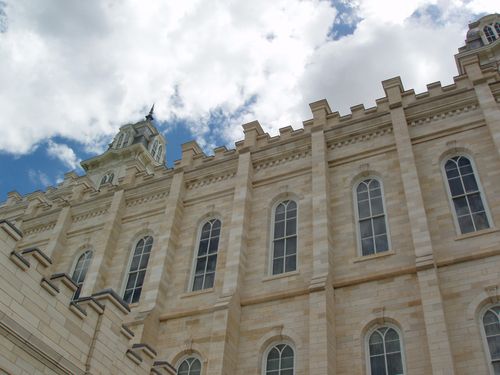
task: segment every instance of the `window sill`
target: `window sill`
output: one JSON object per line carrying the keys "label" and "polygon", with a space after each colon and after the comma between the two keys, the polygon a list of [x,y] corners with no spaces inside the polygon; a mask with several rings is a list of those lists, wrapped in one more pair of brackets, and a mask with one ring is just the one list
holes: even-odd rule
{"label": "window sill", "polygon": [[292,271],[283,273],[280,274],[267,276],[262,279],[262,282],[264,282],[279,279],[294,276],[298,275],[300,273],[299,270],[294,270],[296,271]]}
{"label": "window sill", "polygon": [[389,251],[384,251],[379,253],[371,254],[373,255],[359,256],[357,257],[352,260],[352,263],[356,263],[371,260],[381,258],[395,254],[394,250],[387,250]]}
{"label": "window sill", "polygon": [[465,234],[461,234],[457,236],[457,237],[453,240],[458,241],[479,236],[500,231],[500,229],[492,227],[492,228],[485,229],[478,231]]}
{"label": "window sill", "polygon": [[129,308],[131,309],[136,307],[139,306],[139,302],[134,302],[136,303],[132,303],[128,304]]}
{"label": "window sill", "polygon": [[212,287],[213,288],[209,288],[201,290],[186,292],[180,295],[180,299],[192,297],[196,296],[210,293],[214,292],[214,288]]}

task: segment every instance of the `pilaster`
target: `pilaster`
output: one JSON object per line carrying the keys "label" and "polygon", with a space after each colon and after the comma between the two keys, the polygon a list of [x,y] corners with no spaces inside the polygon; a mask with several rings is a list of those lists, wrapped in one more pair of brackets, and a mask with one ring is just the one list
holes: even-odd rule
{"label": "pilaster", "polygon": [[53,261],[53,263],[56,267],[58,265],[58,261],[61,254],[64,249],[66,241],[66,233],[72,222],[71,217],[71,208],[68,204],[67,206],[62,207],[59,213],[58,218],[50,236],[45,252]]}
{"label": "pilaster", "polygon": [[398,155],[403,186],[410,224],[412,240],[416,259],[417,275],[420,291],[427,339],[433,374],[446,375],[451,375],[455,373],[454,366],[444,312],[442,297],[439,287],[439,280],[434,264],[433,249],[415,159],[409,131],[402,102],[403,86],[399,76],[382,82],[386,95],[388,99],[396,146]]}
{"label": "pilaster", "polygon": [[335,355],[334,308],[333,289],[331,285],[331,278],[329,274],[331,267],[330,245],[332,242],[330,237],[331,230],[329,189],[327,147],[324,132],[328,115],[331,111],[326,99],[310,104],[314,120],[311,130],[311,159],[312,197],[312,230],[313,274],[309,290],[309,373],[335,374]]}

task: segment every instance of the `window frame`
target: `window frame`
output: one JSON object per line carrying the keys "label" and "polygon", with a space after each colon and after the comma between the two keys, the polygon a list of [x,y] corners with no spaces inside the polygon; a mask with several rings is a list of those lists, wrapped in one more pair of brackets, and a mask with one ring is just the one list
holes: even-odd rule
{"label": "window frame", "polygon": [[488,369],[490,374],[494,375],[494,369],[492,365],[492,360],[487,339],[486,333],[484,328],[483,319],[487,311],[495,307],[500,306],[500,303],[493,304],[488,304],[481,309],[478,315],[478,323],[480,327],[481,336],[481,340],[483,344],[483,348],[485,357],[487,364]]}
{"label": "window frame", "polygon": [[[100,182],[99,187],[107,183],[113,184],[114,177],[115,177],[114,171],[110,170],[102,174]],[[111,180],[110,178],[111,175]]]}
{"label": "window frame", "polygon": [[369,341],[372,334],[377,330],[384,327],[387,327],[395,330],[399,337],[401,357],[402,361],[403,373],[402,375],[408,375],[406,364],[405,347],[404,339],[402,334],[402,330],[396,325],[389,322],[385,322],[382,324],[374,324],[371,328],[367,330],[364,336],[365,362],[366,375],[372,375],[371,364],[370,358],[371,358],[370,354]]}
{"label": "window frame", "polygon": [[[299,200],[296,196],[288,193],[285,197],[281,197],[274,202],[271,207],[270,224],[270,238],[269,243],[267,275],[269,277],[279,277],[283,275],[292,274],[299,271],[299,215],[300,209]],[[280,272],[282,273],[273,274],[274,246],[275,232],[275,213],[278,206],[285,201],[294,201],[296,205],[296,229],[295,233],[296,239],[296,256],[295,263],[296,265],[295,270]]]}
{"label": "window frame", "polygon": [[[89,252],[92,254],[86,271],[84,279],[81,285],[80,292],[80,294],[83,287],[86,277],[91,265],[94,258],[94,252],[92,248],[86,247],[82,250],[80,250],[74,258],[70,269],[69,275],[72,280],[77,284],[75,280],[73,279],[73,275],[80,259],[85,253]],[[74,297],[76,294],[78,290],[73,294],[73,295],[72,299],[76,299]],[[79,294],[78,297],[79,299]]]}
{"label": "window frame", "polygon": [[[366,176],[360,177],[355,180],[352,186],[352,192],[354,211],[355,226],[356,238],[356,243],[357,251],[356,255],[363,258],[375,256],[388,253],[392,251],[392,244],[390,232],[386,202],[385,201],[385,189],[382,180],[379,176],[370,174]],[[381,192],[382,204],[384,215],[388,248],[386,250],[378,252],[374,252],[373,254],[363,255],[362,248],[360,223],[358,202],[357,191],[358,186],[366,180],[377,180],[379,184]],[[373,217],[371,215],[370,219]]]}
{"label": "window frame", "polygon": [[[135,236],[132,242],[132,247],[129,253],[124,275],[122,278],[122,284],[120,290],[120,296],[127,304],[131,305],[140,304],[140,298],[142,294],[149,272],[149,265],[155,244],[155,236],[151,233],[143,233],[143,234]],[[126,289],[127,282],[129,277],[131,264],[134,256],[135,250],[140,240],[141,240],[147,237],[151,237],[153,240],[147,265],[146,266],[146,270],[143,283],[141,287],[141,293],[138,301],[134,302],[130,302],[125,301],[124,296]]]}
{"label": "window frame", "polygon": [[282,344],[287,345],[292,349],[293,353],[293,375],[297,374],[297,352],[296,347],[292,341],[284,339],[279,341],[274,341],[268,345],[264,351],[263,350],[261,361],[261,373],[262,375],[266,375],[267,365],[267,359],[270,352],[275,346]]}
{"label": "window frame", "polygon": [[193,352],[193,353],[183,355],[177,362],[176,366],[175,367],[176,374],[178,374],[178,371],[181,364],[186,360],[190,358],[194,358],[200,361],[201,366],[200,369],[200,375],[204,375],[204,363],[201,357],[198,353]]}
{"label": "window frame", "polygon": [[[222,219],[218,216],[210,216],[203,219],[198,222],[198,226],[192,259],[191,266],[191,270],[189,279],[187,287],[187,293],[200,293],[213,290],[216,284],[218,264],[220,259],[219,253],[221,244],[222,236],[222,231],[223,223]],[[219,241],[216,254],[217,254],[217,258],[214,275],[214,281],[212,287],[203,289],[193,290],[197,259],[198,259],[198,253],[201,237],[203,226],[212,220],[219,220],[220,224],[220,228]]]}
{"label": "window frame", "polygon": [[[489,206],[486,195],[483,188],[476,164],[473,157],[469,154],[465,153],[452,153],[454,154],[449,154],[442,159],[440,164],[441,168],[441,172],[449,206],[453,219],[456,236],[465,236],[490,230],[495,227],[489,208]],[[445,167],[446,163],[455,157],[464,157],[468,159],[471,165],[476,182],[478,186],[478,191],[480,194],[485,213],[489,224],[488,228],[481,229],[466,233],[462,233],[453,201],[453,197],[451,191]]]}

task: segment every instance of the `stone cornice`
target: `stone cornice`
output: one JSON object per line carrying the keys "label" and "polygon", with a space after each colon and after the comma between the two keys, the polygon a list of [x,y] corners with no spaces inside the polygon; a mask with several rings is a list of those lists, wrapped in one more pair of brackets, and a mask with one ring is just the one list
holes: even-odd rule
{"label": "stone cornice", "polygon": [[86,212],[72,216],[72,221],[75,223],[87,220],[87,219],[92,218],[103,215],[107,213],[110,207],[111,206],[107,205],[104,207],[99,207],[98,209],[94,210],[90,210]]}
{"label": "stone cornice", "polygon": [[256,172],[257,171],[280,165],[296,160],[305,158],[311,155],[310,145],[306,145],[308,146],[292,150],[291,152],[286,152],[275,155],[263,160],[259,160],[253,163],[253,166]]}
{"label": "stone cornice", "polygon": [[374,130],[355,134],[348,134],[340,138],[330,140],[328,147],[329,150],[333,150],[357,143],[369,141],[382,136],[392,133],[392,126],[386,126],[382,128],[378,128]]}
{"label": "stone cornice", "polygon": [[428,110],[426,115],[409,121],[409,126],[412,127],[418,126],[430,123],[436,121],[457,116],[464,113],[471,112],[479,108],[476,103],[471,103],[463,106],[444,110],[428,115]]}
{"label": "stone cornice", "polygon": [[197,179],[193,179],[186,182],[186,188],[189,190],[205,186],[222,181],[228,180],[232,178],[236,175],[236,170],[232,170],[224,173],[214,174],[209,175],[201,177]]}
{"label": "stone cornice", "polygon": [[166,197],[169,193],[168,189],[167,191],[157,191],[146,195],[140,196],[131,197],[126,200],[126,207],[132,207],[161,199]]}

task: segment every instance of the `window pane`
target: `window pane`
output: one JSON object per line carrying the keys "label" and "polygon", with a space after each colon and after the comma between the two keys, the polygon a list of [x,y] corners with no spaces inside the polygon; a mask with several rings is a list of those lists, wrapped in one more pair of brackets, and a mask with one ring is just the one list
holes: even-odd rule
{"label": "window pane", "polygon": [[370,196],[373,198],[377,197],[381,197],[381,189],[379,188],[371,190],[370,191]]}
{"label": "window pane", "polygon": [[123,298],[125,302],[130,303],[132,295],[133,290],[126,290],[124,294],[124,297]]}
{"label": "window pane", "polygon": [[142,238],[137,244],[135,250],[134,255],[140,255],[142,253],[144,245],[144,241]]}
{"label": "window pane", "polygon": [[288,206],[287,204],[287,208],[289,211],[296,210],[297,206],[295,202],[293,201],[289,201]]}
{"label": "window pane", "polygon": [[296,257],[297,256],[294,255],[286,257],[286,261],[285,265],[286,267],[285,272],[287,272],[294,271],[296,268]]}
{"label": "window pane", "polygon": [[291,219],[286,221],[286,236],[295,235],[296,231],[296,219]]}
{"label": "window pane", "polygon": [[489,350],[490,350],[491,358],[494,359],[500,359],[500,336],[492,336],[494,337],[489,337],[487,338]]}
{"label": "window pane", "polygon": [[475,226],[476,226],[476,230],[480,230],[489,228],[489,225],[486,214],[483,212],[481,213],[477,213],[473,214],[473,218]]}
{"label": "window pane", "polygon": [[371,218],[367,220],[364,220],[359,222],[360,228],[360,232],[361,238],[371,237],[373,235],[372,230]]}
{"label": "window pane", "polygon": [[369,342],[369,346],[370,356],[378,355],[384,353],[384,350],[382,337],[378,332],[374,332],[371,336]]}
{"label": "window pane", "polygon": [[384,235],[376,236],[375,239],[376,251],[379,252],[388,250],[388,244],[387,237],[384,233]]}
{"label": "window pane", "polygon": [[139,301],[142,288],[138,288],[134,290],[134,292],[131,303],[135,303]]}
{"label": "window pane", "polygon": [[383,355],[380,356],[370,357],[371,371],[371,375],[386,375],[385,359]]}
{"label": "window pane", "polygon": [[208,259],[207,268],[207,272],[211,272],[215,271],[216,267],[217,257],[216,253],[215,255],[209,256]]}
{"label": "window pane", "polygon": [[456,177],[460,176],[459,175],[458,169],[455,162],[454,162],[450,160],[446,163],[445,168],[448,179]]}
{"label": "window pane", "polygon": [[477,212],[484,211],[484,208],[481,197],[479,193],[475,193],[477,194],[471,194],[467,196],[469,202],[470,208],[472,212]]}
{"label": "window pane", "polygon": [[203,274],[205,272],[205,268],[207,260],[207,257],[203,257],[197,259],[195,270],[195,275]]}
{"label": "window pane", "polygon": [[386,233],[385,222],[385,217],[383,216],[372,219],[374,220],[373,221],[374,233],[376,235],[380,234],[384,234]]}
{"label": "window pane", "polygon": [[362,202],[358,202],[358,208],[359,218],[361,219],[366,218],[371,216],[370,213],[369,205],[368,201],[364,201]]}
{"label": "window pane", "polygon": [[283,269],[284,259],[282,258],[278,258],[273,260],[273,275],[281,273],[283,273]]}
{"label": "window pane", "polygon": [[274,243],[274,257],[282,257],[284,254],[284,244],[285,240],[283,239],[279,240],[275,240]]}
{"label": "window pane", "polygon": [[296,252],[296,237],[286,238],[286,255],[295,254]]}
{"label": "window pane", "polygon": [[136,287],[141,287],[143,285],[146,271],[139,271],[136,283]]}
{"label": "window pane", "polygon": [[500,362],[495,362],[497,363],[493,363],[494,373],[494,375],[500,375]]}
{"label": "window pane", "polygon": [[149,253],[144,253],[142,257],[140,263],[140,269],[144,269],[148,267],[147,266],[149,258]]}
{"label": "window pane", "polygon": [[133,273],[129,274],[129,277],[126,285],[126,289],[133,288],[135,286],[135,282],[137,278],[137,273]]}
{"label": "window pane", "polygon": [[383,206],[381,197],[377,197],[379,198],[375,198],[371,199],[372,213],[372,215],[378,215],[383,214]]}
{"label": "window pane", "polygon": [[280,357],[278,350],[274,348],[272,348],[269,353],[268,355],[268,359],[279,359],[279,355]]}
{"label": "window pane", "polygon": [[449,182],[450,190],[453,197],[455,196],[464,194],[464,193],[461,180],[459,179],[461,178],[453,178],[448,180]]}
{"label": "window pane", "polygon": [[280,238],[284,236],[284,222],[277,222],[276,224],[275,222],[274,234],[274,238]]}
{"label": "window pane", "polygon": [[208,239],[204,240],[201,240],[200,243],[198,252],[198,256],[203,255],[205,255],[207,253],[208,245]]}
{"label": "window pane", "polygon": [[487,311],[484,316],[483,319],[483,324],[486,325],[487,325],[499,322],[497,317],[493,312],[489,311]]}
{"label": "window pane", "polygon": [[369,255],[374,253],[374,246],[373,239],[371,238],[366,238],[368,239],[363,239],[361,240],[362,246],[362,254],[365,255]]}
{"label": "window pane", "polygon": [[293,375],[293,369],[287,369],[283,370],[283,368],[280,373],[280,375]]}
{"label": "window pane", "polygon": [[193,291],[201,290],[202,288],[203,279],[203,275],[199,276],[195,276],[193,286]]}
{"label": "window pane", "polygon": [[473,226],[471,217],[468,214],[467,216],[459,217],[458,220],[462,234],[464,234],[469,233],[474,231],[474,227]]}
{"label": "window pane", "polygon": [[275,359],[268,359],[267,364],[267,370],[278,370],[279,368],[279,359],[277,358]]}
{"label": "window pane", "polygon": [[192,375],[196,375],[193,371],[197,373],[201,370],[201,364],[199,360],[198,359],[194,359],[191,365],[191,371]]}
{"label": "window pane", "polygon": [[359,191],[358,189],[357,196],[358,201],[363,201],[368,199],[368,192],[365,187],[364,191]]}
{"label": "window pane", "polygon": [[469,192],[473,192],[478,191],[478,188],[474,174],[468,174],[470,175],[463,176],[463,181],[465,188],[466,191]]}
{"label": "window pane", "polygon": [[387,374],[390,375],[401,375],[403,374],[403,370],[401,353],[396,353],[392,354],[387,354]]}
{"label": "window pane", "polygon": [[214,281],[215,273],[207,273],[205,277],[205,283],[203,287],[204,289],[211,288],[213,287]]}
{"label": "window pane", "polygon": [[209,253],[213,253],[217,252],[218,248],[218,237],[214,238],[211,238],[209,246]]}

